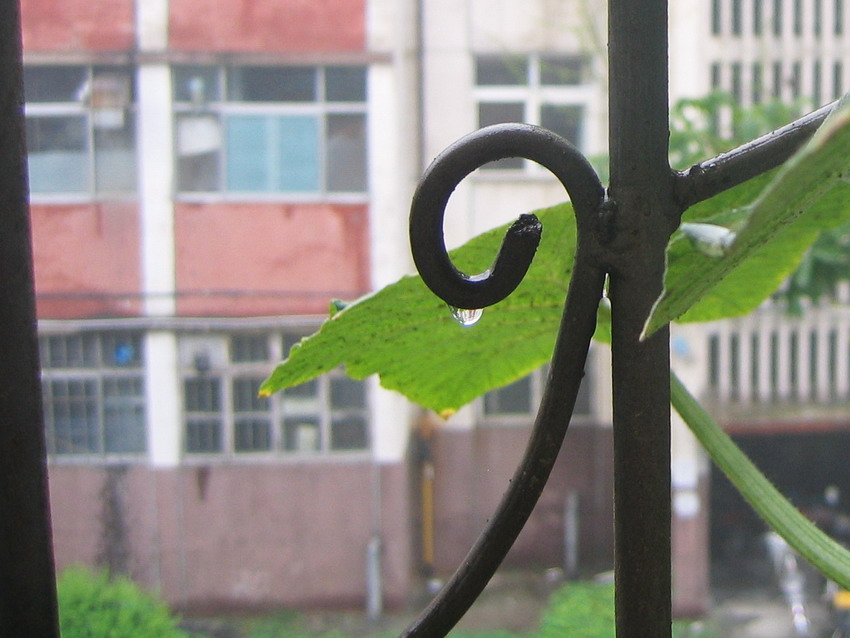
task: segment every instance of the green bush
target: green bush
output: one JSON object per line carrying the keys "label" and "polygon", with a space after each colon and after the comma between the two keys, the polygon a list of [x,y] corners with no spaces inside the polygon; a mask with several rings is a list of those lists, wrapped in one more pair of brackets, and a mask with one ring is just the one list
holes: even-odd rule
{"label": "green bush", "polygon": [[176,628],[176,621],[165,604],[124,577],[109,578],[105,572],[96,572],[80,567],[73,567],[64,571],[58,579],[58,597],[61,634],[63,638],[187,638],[187,634]]}
{"label": "green bush", "polygon": [[559,638],[564,635],[573,638],[615,638],[614,587],[612,583],[570,582],[553,593],[548,606],[541,619],[539,638]]}
{"label": "green bush", "polygon": [[[614,583],[570,582],[553,593],[548,606],[541,617],[540,638],[554,638],[564,636],[572,638],[614,638],[616,634],[615,624]],[[673,638],[682,636],[710,638],[710,630],[701,623],[692,624],[685,621],[676,621],[673,626]]]}

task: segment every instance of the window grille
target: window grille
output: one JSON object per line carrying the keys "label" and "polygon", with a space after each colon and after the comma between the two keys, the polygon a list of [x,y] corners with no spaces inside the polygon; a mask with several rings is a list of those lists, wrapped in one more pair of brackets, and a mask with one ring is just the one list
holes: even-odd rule
{"label": "window grille", "polygon": [[242,455],[253,454],[312,455],[335,452],[366,451],[369,445],[369,429],[365,383],[348,378],[338,370],[266,398],[258,396],[260,385],[274,364],[299,338],[289,334],[252,333],[183,338],[181,344],[185,421],[184,451],[189,454]]}
{"label": "window grille", "polygon": [[40,338],[45,422],[48,452],[55,456],[118,455],[140,455],[146,453],[145,403],[143,361],[141,335],[136,333],[92,333],[85,332],[68,335],[47,335]]}

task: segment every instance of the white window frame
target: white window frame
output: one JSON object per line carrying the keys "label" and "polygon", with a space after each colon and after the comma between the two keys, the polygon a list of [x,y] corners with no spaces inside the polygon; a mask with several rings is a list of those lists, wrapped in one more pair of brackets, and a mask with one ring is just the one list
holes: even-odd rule
{"label": "white window frame", "polygon": [[[214,70],[219,92],[218,99],[198,104],[177,100],[176,89],[174,99],[175,137],[173,149],[175,160],[174,194],[176,199],[186,201],[330,201],[361,203],[367,201],[368,183],[369,178],[367,165],[363,189],[354,191],[329,191],[327,168],[327,126],[328,116],[339,115],[351,115],[362,116],[364,120],[364,160],[368,158],[369,121],[368,112],[368,95],[361,101],[328,101],[326,94],[325,73],[331,66],[307,65],[292,68],[309,68],[315,71],[315,100],[308,102],[255,102],[230,100],[227,96],[228,70],[239,66],[208,65],[204,68]],[[290,116],[308,116],[317,118],[319,143],[318,151],[319,185],[318,190],[290,191],[228,190],[225,172],[227,163],[226,118],[235,115]],[[195,114],[217,117],[221,137],[221,149],[218,154],[218,164],[217,188],[209,190],[182,190],[180,186],[178,143],[177,139],[179,118]],[[366,90],[368,94],[368,66],[356,65],[352,68],[362,69],[366,76]],[[175,65],[175,71],[181,68],[202,67],[206,65]],[[242,65],[253,68],[258,65]],[[270,68],[286,68],[284,65]]]}
{"label": "white window frame", "polygon": [[[48,203],[57,202],[73,202],[99,200],[133,199],[137,197],[139,185],[137,180],[131,189],[114,191],[98,189],[97,178],[97,151],[95,137],[95,109],[89,98],[73,101],[39,102],[29,102],[25,104],[25,116],[27,120],[39,118],[60,117],[84,117],[87,149],[86,154],[86,168],[90,181],[88,187],[82,190],[49,192],[33,190],[31,185],[30,197],[32,201]],[[131,120],[133,149],[132,158],[136,159],[138,140],[138,110],[136,100],[136,80],[133,67],[125,65],[77,64],[30,64],[24,68],[83,69],[85,73],[88,87],[92,86],[95,70],[125,74],[129,84],[130,97],[124,109]],[[138,163],[134,171],[138,176]]]}
{"label": "white window frame", "polygon": [[[52,461],[71,462],[140,462],[146,460],[148,448],[146,414],[144,335],[137,331],[98,331],[93,332],[47,333],[40,335],[44,414],[48,458]],[[61,381],[76,382],[92,382],[95,386],[98,450],[65,451],[57,450],[55,434],[57,405],[52,402],[52,384]],[[141,409],[142,444],[141,449],[131,452],[106,450],[106,410],[109,399],[104,388],[109,380],[130,380],[139,384],[140,392],[132,397],[123,397],[129,406]],[[52,367],[48,355],[48,339],[69,339],[87,336],[97,339],[98,363],[90,365],[73,365],[65,367]],[[117,365],[111,366],[103,364],[104,337],[124,337],[134,340],[138,349],[136,363],[125,367]]]}
{"label": "white window frame", "polygon": [[[234,332],[199,335],[181,335],[179,344],[181,392],[184,404],[181,426],[183,439],[182,454],[186,461],[216,459],[247,460],[261,458],[292,459],[296,460],[368,455],[371,448],[371,421],[369,411],[369,385],[363,381],[364,400],[362,407],[337,411],[331,406],[331,384],[335,378],[345,377],[341,370],[335,370],[316,378],[318,411],[309,415],[318,417],[318,448],[307,450],[287,450],[284,439],[285,390],[270,397],[268,410],[264,412],[268,417],[270,429],[270,444],[267,450],[236,450],[236,425],[240,413],[236,411],[234,381],[248,378],[265,379],[284,355],[283,343],[295,338],[286,331],[268,332]],[[186,380],[205,378],[219,380],[221,392],[221,407],[219,412],[199,412],[194,420],[186,405]],[[340,450],[332,448],[333,416],[349,412],[363,418],[365,425],[365,445],[361,448]],[[221,443],[219,450],[189,450],[188,445],[188,423],[193,420],[201,421],[205,415],[219,418]],[[233,338],[241,336],[265,338],[268,356],[265,360],[241,362],[234,361]],[[207,360],[200,366],[193,364],[193,359],[201,352],[207,352]]]}
{"label": "white window frame", "polygon": [[[527,80],[525,84],[505,85],[481,85],[476,83],[473,88],[473,97],[475,105],[477,123],[479,105],[487,103],[522,103],[524,107],[524,123],[540,125],[543,105],[571,107],[579,107],[582,111],[579,138],[568,140],[581,150],[588,147],[590,136],[590,123],[591,108],[595,89],[590,80],[590,59],[580,53],[561,53],[533,53],[520,55],[504,54],[504,58],[525,58],[528,63]],[[566,85],[544,85],[541,80],[541,65],[543,57],[583,58],[585,66],[581,83]],[[531,160],[524,160],[522,168],[492,168],[480,173],[480,177],[491,175],[501,178],[508,174],[519,176],[525,175],[539,177],[548,171]],[[473,65],[477,66],[478,59],[499,58],[500,54],[482,53],[474,56]]]}

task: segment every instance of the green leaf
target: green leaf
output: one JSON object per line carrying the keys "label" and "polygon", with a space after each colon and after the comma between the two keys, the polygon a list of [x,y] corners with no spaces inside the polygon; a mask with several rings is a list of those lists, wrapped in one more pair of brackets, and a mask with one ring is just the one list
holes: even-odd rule
{"label": "green leaf", "polygon": [[846,589],[850,589],[850,552],[819,529],[787,500],[770,482],[693,397],[675,375],[671,375],[671,403],[715,462],[759,515],[803,557],[828,578]]}
{"label": "green leaf", "polygon": [[[747,206],[729,211],[728,204],[751,192],[754,186],[764,184],[764,177],[702,204],[696,212],[685,216],[687,220],[723,226],[736,231],[735,239],[725,250],[722,257],[710,256],[694,246],[680,231],[674,234],[668,246],[664,290],[653,310],[644,330],[645,337],[671,321],[706,321],[745,314],[753,310],[791,274],[805,252],[822,230],[835,227],[850,219],[850,186],[841,180],[850,168],[850,106],[844,105],[831,114],[805,147],[779,169],[758,197]],[[712,209],[726,212],[699,217]]]}
{"label": "green leaf", "polygon": [[[348,305],[334,303],[332,314],[317,333],[298,343],[259,389],[263,396],[303,382],[343,365],[349,376],[361,379],[377,372],[384,387],[402,392],[412,401],[447,416],[483,393],[524,376],[551,358],[575,251],[575,225],[571,205],[563,204],[536,212],[544,227],[541,243],[527,276],[510,297],[486,310],[476,325],[464,328],[452,318],[449,308],[426,287],[419,276],[410,276]],[[491,266],[508,226],[479,235],[451,255],[456,266],[467,273],[479,272]]]}

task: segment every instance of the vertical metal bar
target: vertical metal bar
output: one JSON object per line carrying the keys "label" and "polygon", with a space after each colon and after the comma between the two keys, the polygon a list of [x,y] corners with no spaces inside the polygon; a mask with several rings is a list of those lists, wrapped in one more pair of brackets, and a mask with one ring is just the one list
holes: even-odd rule
{"label": "vertical metal bar", "polygon": [[616,244],[610,252],[610,296],[612,304],[612,364],[615,471],[615,565],[618,638],[671,636],[669,335],[666,328],[644,342],[639,338],[653,303],[662,289],[665,246],[678,218],[673,192],[673,178],[668,162],[667,0],[609,0],[610,99],[610,196],[616,203]]}
{"label": "vertical metal bar", "polygon": [[27,198],[22,89],[20,12],[18,0],[0,3],[0,354],[0,512],[0,636],[58,636],[55,582],[49,516],[45,454],[39,374],[31,245]]}

